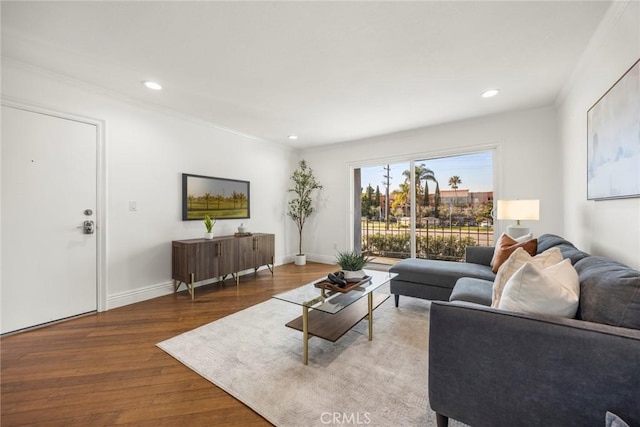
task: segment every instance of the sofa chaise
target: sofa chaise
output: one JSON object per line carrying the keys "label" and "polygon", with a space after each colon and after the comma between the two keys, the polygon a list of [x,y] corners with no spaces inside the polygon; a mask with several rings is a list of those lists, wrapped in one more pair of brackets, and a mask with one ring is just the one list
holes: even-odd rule
{"label": "sofa chaise", "polygon": [[390,292],[394,295],[396,308],[399,304],[399,299],[401,295],[430,300],[439,300],[448,301],[454,286],[459,278],[464,277],[493,280],[495,275],[489,265],[493,252],[493,247],[470,246],[465,249],[465,262],[458,262],[411,258],[402,260],[390,268],[390,272],[399,274],[390,281]]}
{"label": "sofa chaise", "polygon": [[[390,283],[390,292],[394,295],[396,307],[399,305],[399,299],[401,295],[431,300],[448,301],[459,278],[472,278],[493,281],[496,277],[490,265],[494,252],[494,247],[478,246],[468,246],[465,251],[465,262],[459,262],[411,258],[400,261],[390,268],[390,272],[399,274]],[[570,258],[573,264],[589,255],[577,249],[573,244],[558,236],[551,234],[545,234],[537,238],[537,252],[541,253],[550,248],[555,247],[559,248],[564,258]],[[462,291],[463,286],[459,286],[458,292]]]}

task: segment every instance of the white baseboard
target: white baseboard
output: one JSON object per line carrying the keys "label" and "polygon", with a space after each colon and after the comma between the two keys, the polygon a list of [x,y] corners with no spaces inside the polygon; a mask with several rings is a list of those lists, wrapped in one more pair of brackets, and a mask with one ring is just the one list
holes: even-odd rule
{"label": "white baseboard", "polygon": [[336,264],[336,260],[335,256],[328,255],[314,254],[308,254],[307,256],[307,260],[314,262],[316,262],[326,264]]}
{"label": "white baseboard", "polygon": [[291,263],[295,261],[295,255],[287,255],[282,258],[280,263],[277,263],[277,265],[287,264]]}
{"label": "white baseboard", "polygon": [[[119,293],[107,296],[106,310],[112,309],[143,301],[174,293],[174,285],[173,281],[169,281]],[[195,288],[217,282],[218,278],[196,283]],[[253,269],[239,272],[240,276],[254,273]],[[183,284],[179,287],[179,291],[185,291],[187,287]],[[261,266],[258,271],[269,268],[266,266]],[[290,262],[294,262],[292,256]],[[281,265],[281,262],[274,265]]]}
{"label": "white baseboard", "polygon": [[[312,254],[308,253],[306,256],[307,261],[320,263],[327,264],[336,264],[335,256],[322,255],[318,254]],[[276,265],[286,264],[291,263],[295,261],[295,255],[287,255],[282,258],[282,263]]]}
{"label": "white baseboard", "polygon": [[106,309],[108,310],[147,300],[161,296],[167,295],[174,292],[174,286],[173,281],[169,282],[152,285],[107,296],[107,300]]}

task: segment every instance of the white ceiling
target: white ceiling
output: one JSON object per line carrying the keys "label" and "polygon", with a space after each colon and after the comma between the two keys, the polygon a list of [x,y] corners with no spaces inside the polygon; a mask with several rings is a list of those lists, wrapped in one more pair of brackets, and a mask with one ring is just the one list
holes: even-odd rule
{"label": "white ceiling", "polygon": [[[566,82],[611,2],[589,1],[541,1],[307,2],[213,2],[155,1],[133,2],[2,2],[2,55],[100,86],[143,102],[151,103],[262,139],[303,147],[340,142],[511,110],[551,105]],[[139,83],[144,80],[156,80],[165,87],[161,92],[151,92]],[[487,100],[479,97],[483,89],[501,88],[499,96]],[[288,141],[289,134],[299,134],[300,140]]]}

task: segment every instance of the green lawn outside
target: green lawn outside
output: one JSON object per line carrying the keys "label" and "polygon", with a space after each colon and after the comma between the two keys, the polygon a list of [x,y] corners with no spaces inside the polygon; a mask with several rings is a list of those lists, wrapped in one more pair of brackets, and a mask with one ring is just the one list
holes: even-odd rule
{"label": "green lawn outside", "polygon": [[234,204],[233,201],[227,200],[222,200],[219,202],[215,200],[208,203],[208,209],[205,201],[196,200],[188,202],[187,217],[189,219],[200,219],[207,215],[214,219],[233,218],[245,218],[249,217],[249,211],[246,201],[239,201]]}

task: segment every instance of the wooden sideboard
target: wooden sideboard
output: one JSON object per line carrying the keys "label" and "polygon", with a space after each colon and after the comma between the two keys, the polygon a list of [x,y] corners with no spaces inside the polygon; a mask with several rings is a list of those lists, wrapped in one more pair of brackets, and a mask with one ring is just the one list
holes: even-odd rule
{"label": "wooden sideboard", "polygon": [[194,296],[194,283],[218,277],[223,278],[230,274],[235,278],[237,286],[239,282],[239,272],[253,267],[255,273],[259,267],[266,265],[273,275],[273,269],[275,249],[275,234],[256,233],[246,236],[221,236],[210,239],[199,239],[177,240],[172,242],[172,274],[175,292],[184,283],[193,300]]}

